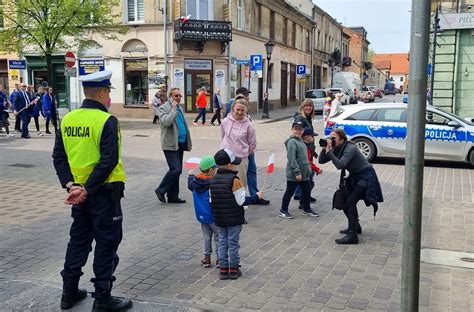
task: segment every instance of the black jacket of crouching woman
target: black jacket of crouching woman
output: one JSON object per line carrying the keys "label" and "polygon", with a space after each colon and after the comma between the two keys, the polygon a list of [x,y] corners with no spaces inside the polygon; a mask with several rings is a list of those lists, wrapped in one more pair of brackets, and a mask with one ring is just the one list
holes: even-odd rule
{"label": "black jacket of crouching woman", "polygon": [[371,164],[365,158],[359,150],[353,143],[347,140],[327,153],[324,147],[319,156],[319,162],[323,164],[332,161],[336,168],[340,170],[346,169],[350,174],[346,181],[345,191],[346,195],[346,203],[344,212],[348,220],[348,229],[340,232],[347,235],[343,238],[335,242],[342,244],[358,244],[357,234],[362,232],[359,222],[359,218],[357,208],[357,201],[364,200],[366,206],[372,205],[374,209],[374,217],[378,209],[378,203],[383,201],[383,197],[379,181],[375,171]]}

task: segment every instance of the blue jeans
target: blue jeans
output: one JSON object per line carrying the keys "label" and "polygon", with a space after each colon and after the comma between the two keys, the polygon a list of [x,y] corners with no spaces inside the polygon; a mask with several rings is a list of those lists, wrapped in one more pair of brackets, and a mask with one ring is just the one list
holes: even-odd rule
{"label": "blue jeans", "polygon": [[220,263],[221,268],[231,267],[235,268],[239,267],[240,262],[239,249],[240,251],[239,239],[242,225],[236,225],[234,226],[226,226],[224,227],[218,226],[219,232],[219,236],[218,255]]}
{"label": "blue jeans", "polygon": [[178,198],[179,192],[179,179],[182,172],[183,156],[186,143],[179,143],[179,149],[176,151],[172,151],[164,150],[165,157],[170,170],[166,173],[157,189],[163,194],[167,194],[168,199],[174,200]]}
{"label": "blue jeans", "polygon": [[250,195],[254,195],[258,192],[259,192],[257,185],[257,170],[255,158],[255,154],[249,154],[248,159],[247,181],[248,190]]}
{"label": "blue jeans", "polygon": [[212,240],[214,235],[214,240],[215,242],[217,259],[219,258],[218,255],[218,241],[219,243],[218,236],[219,238],[218,232],[218,228],[214,223],[208,224],[201,223],[201,227],[203,236],[203,241],[204,243],[203,248],[203,252],[205,256],[210,256],[212,253]]}
{"label": "blue jeans", "polygon": [[195,119],[194,122],[197,122],[202,116],[202,124],[205,124],[206,118],[206,108],[198,108],[198,115]]}

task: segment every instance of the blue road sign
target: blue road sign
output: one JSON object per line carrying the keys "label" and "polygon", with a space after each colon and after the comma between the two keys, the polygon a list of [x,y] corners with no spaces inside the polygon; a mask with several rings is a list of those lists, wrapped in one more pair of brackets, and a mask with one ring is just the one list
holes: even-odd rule
{"label": "blue road sign", "polygon": [[296,74],[299,75],[306,75],[306,65],[296,65]]}
{"label": "blue road sign", "polygon": [[249,60],[243,59],[235,59],[235,64],[238,65],[249,65]]}
{"label": "blue road sign", "polygon": [[250,58],[250,70],[253,71],[262,71],[263,69],[263,59],[262,55],[251,55]]}
{"label": "blue road sign", "polygon": [[9,69],[26,69],[26,60],[9,60]]}

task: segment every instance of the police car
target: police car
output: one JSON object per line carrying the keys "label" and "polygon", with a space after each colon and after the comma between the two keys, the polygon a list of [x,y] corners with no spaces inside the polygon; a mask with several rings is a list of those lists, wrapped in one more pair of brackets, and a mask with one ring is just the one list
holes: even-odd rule
{"label": "police car", "polygon": [[[344,106],[341,111],[329,120],[326,125],[325,134],[329,134],[333,128],[342,128],[348,136],[358,147],[366,158],[370,161],[378,156],[387,157],[405,157],[407,126],[407,105],[402,103],[381,103],[377,104],[361,104]],[[432,106],[427,106],[425,140],[425,159],[433,159],[467,162],[474,166],[474,123],[440,110]]]}

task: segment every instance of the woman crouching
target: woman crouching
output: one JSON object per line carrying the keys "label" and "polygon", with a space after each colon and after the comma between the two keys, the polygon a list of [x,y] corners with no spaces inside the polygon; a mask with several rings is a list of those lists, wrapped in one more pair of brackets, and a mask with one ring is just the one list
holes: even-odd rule
{"label": "woman crouching", "polygon": [[341,129],[335,129],[330,133],[330,137],[327,141],[327,146],[322,148],[319,158],[319,163],[323,164],[332,161],[338,170],[347,170],[350,174],[345,183],[345,192],[346,204],[343,210],[348,220],[348,228],[339,232],[342,234],[346,234],[343,238],[335,240],[337,244],[358,244],[358,234],[362,234],[362,229],[359,223],[357,204],[359,200],[363,200],[367,206],[372,205],[374,209],[374,217],[378,207],[378,203],[383,201],[383,197],[379,181],[373,166],[368,162],[356,146],[352,142],[348,141],[346,133]]}

